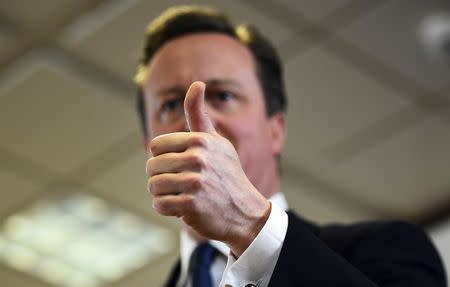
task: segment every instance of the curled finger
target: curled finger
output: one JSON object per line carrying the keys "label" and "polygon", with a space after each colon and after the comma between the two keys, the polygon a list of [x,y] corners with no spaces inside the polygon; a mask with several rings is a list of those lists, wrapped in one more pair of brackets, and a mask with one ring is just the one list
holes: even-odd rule
{"label": "curled finger", "polygon": [[202,175],[194,172],[182,172],[180,173],[166,173],[154,175],[149,178],[147,187],[149,192],[156,196],[165,195],[176,195],[182,193],[190,193],[201,188],[203,184]]}
{"label": "curled finger", "polygon": [[173,152],[169,153],[165,153],[151,158],[147,160],[146,168],[146,172],[148,176],[152,176],[164,173],[177,173],[185,171],[199,171],[206,167],[206,162],[205,155],[197,149],[194,148],[180,153]]}
{"label": "curled finger", "polygon": [[176,195],[158,195],[153,198],[153,207],[156,211],[162,215],[168,216],[172,216],[181,217],[193,210],[193,195],[189,194],[180,194]]}

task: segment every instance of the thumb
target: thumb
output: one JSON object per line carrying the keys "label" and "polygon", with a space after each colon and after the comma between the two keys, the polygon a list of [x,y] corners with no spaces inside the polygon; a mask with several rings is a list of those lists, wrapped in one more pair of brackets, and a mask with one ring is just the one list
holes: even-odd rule
{"label": "thumb", "polygon": [[205,82],[197,81],[192,83],[187,92],[184,102],[184,110],[187,123],[190,131],[193,132],[201,132],[214,133],[216,132],[214,126],[209,117],[206,110],[204,102],[205,102]]}

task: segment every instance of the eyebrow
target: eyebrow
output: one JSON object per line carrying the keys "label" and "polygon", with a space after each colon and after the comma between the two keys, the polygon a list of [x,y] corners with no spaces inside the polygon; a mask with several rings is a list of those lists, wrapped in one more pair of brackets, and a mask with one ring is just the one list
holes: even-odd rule
{"label": "eyebrow", "polygon": [[[231,79],[210,79],[205,81],[203,82],[205,82],[207,86],[209,86],[229,85],[237,87],[241,87],[241,85],[238,81]],[[188,91],[184,87],[179,85],[176,85],[171,87],[160,89],[157,93],[157,95],[162,96],[164,96],[170,94],[184,94]]]}
{"label": "eyebrow", "polygon": [[232,86],[241,87],[241,85],[238,81],[231,79],[211,79],[209,80],[205,81],[206,85],[211,85],[215,86],[220,85],[230,85]]}
{"label": "eyebrow", "polygon": [[182,94],[186,93],[185,89],[181,86],[176,85],[178,86],[167,87],[169,88],[164,88],[156,92],[158,96],[163,96],[171,94]]}

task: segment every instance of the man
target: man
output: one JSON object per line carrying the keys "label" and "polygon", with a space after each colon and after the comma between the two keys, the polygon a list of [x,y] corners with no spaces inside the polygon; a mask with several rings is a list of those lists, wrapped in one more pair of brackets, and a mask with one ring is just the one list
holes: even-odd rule
{"label": "man", "polygon": [[[247,26],[233,27],[219,11],[199,7],[176,7],[168,10],[150,24],[147,30],[143,56],[136,77],[139,88],[139,109],[144,129],[146,146],[151,156],[147,163],[148,187],[153,196],[153,206],[161,215],[178,217],[183,226],[181,238],[181,257],[165,286],[422,286],[445,286],[445,275],[438,254],[424,233],[415,227],[402,222],[364,223],[346,226],[336,225],[321,227],[308,223],[289,211],[281,193],[278,163],[285,137],[285,99],[280,61],[274,49],[254,28]],[[209,240],[214,249],[204,243]]]}

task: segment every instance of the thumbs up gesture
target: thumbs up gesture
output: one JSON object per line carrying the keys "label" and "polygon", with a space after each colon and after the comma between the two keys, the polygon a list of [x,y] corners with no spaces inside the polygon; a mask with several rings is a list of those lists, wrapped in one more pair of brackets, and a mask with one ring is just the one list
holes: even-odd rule
{"label": "thumbs up gesture", "polygon": [[148,189],[153,195],[153,207],[162,215],[178,217],[199,234],[207,238],[221,241],[227,244],[236,256],[240,256],[250,244],[265,224],[270,212],[270,204],[255,188],[245,174],[241,166],[238,155],[231,142],[217,133],[213,123],[208,116],[205,104],[205,84],[201,82],[194,82],[189,88],[184,101],[185,118],[189,128],[189,132],[179,132],[162,135],[153,139],[150,145],[150,149],[153,156],[147,161]]}

